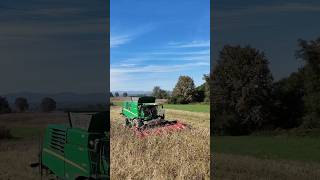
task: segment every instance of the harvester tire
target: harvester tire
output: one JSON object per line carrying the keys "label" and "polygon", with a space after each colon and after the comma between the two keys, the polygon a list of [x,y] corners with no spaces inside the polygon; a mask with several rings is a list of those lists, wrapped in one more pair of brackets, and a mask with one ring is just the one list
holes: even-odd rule
{"label": "harvester tire", "polygon": [[134,119],[133,121],[133,125],[134,127],[139,128],[139,123],[138,119]]}
{"label": "harvester tire", "polygon": [[128,126],[126,127],[130,126],[130,123],[128,118],[125,118],[125,126]]}

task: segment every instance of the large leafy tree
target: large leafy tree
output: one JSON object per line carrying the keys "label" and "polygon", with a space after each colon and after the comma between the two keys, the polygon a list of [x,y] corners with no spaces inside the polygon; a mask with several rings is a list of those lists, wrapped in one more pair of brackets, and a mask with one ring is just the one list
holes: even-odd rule
{"label": "large leafy tree", "polygon": [[196,87],[196,94],[195,101],[198,102],[204,102],[205,98],[205,89],[206,83],[201,84],[200,86]]}
{"label": "large leafy tree", "polygon": [[205,96],[204,100],[205,102],[209,102],[210,100],[210,76],[207,74],[206,73],[203,77],[203,80],[205,80],[204,87],[204,96]]}
{"label": "large leafy tree", "polygon": [[56,101],[53,99],[49,97],[45,97],[44,99],[43,97],[41,104],[41,108],[42,112],[50,112],[55,110],[56,108]]}
{"label": "large leafy tree", "polygon": [[16,109],[20,112],[26,112],[24,111],[28,110],[29,106],[27,99],[23,97],[18,97],[17,99],[16,97],[15,103]]}
{"label": "large leafy tree", "polygon": [[152,95],[152,96],[156,97],[158,99],[164,99],[168,98],[168,93],[164,90],[159,87],[160,86],[156,86],[153,88]]}
{"label": "large leafy tree", "polygon": [[196,98],[196,91],[194,82],[192,78],[188,76],[180,76],[177,83],[174,88],[172,94],[172,100],[173,98],[176,103],[188,103],[193,102]]}
{"label": "large leafy tree", "polygon": [[302,122],[302,118],[304,114],[304,103],[303,99],[304,93],[304,70],[303,68],[296,72],[292,73],[289,77],[284,78],[274,83],[273,88],[273,101],[274,101],[272,113],[273,114],[272,123],[275,127],[279,128],[286,129],[292,128],[300,126]]}
{"label": "large leafy tree", "polygon": [[248,134],[263,127],[263,125],[267,123],[269,115],[270,97],[273,79],[268,66],[268,61],[264,53],[254,48],[248,47],[234,46],[226,45],[222,49],[216,62],[212,73],[211,96],[212,113],[214,122],[213,126],[214,133],[238,135],[243,134]]}
{"label": "large leafy tree", "polygon": [[205,80],[205,82],[199,86],[197,87],[196,88],[196,99],[194,99],[198,102],[210,102],[210,90],[209,85],[210,81],[209,76],[208,74],[204,74],[203,76],[203,80]]}
{"label": "large leafy tree", "polygon": [[6,113],[10,113],[11,111],[11,109],[8,102],[6,98],[0,96],[0,114]]}
{"label": "large leafy tree", "polygon": [[304,71],[304,103],[306,111],[304,118],[303,126],[309,128],[320,127],[320,38],[311,41],[299,40],[299,45],[300,49],[297,52],[297,57],[301,59],[305,62]]}

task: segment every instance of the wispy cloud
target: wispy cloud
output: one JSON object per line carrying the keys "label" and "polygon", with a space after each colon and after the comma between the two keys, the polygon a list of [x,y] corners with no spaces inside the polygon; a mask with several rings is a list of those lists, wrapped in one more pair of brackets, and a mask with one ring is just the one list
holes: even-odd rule
{"label": "wispy cloud", "polygon": [[[104,86],[106,81],[105,70],[105,62],[99,62],[98,59],[104,58],[106,31],[106,25],[107,15],[106,13],[107,1],[79,1],[73,0],[69,1],[55,0],[31,1],[18,0],[14,1],[0,1],[0,56],[1,60],[0,71],[4,74],[11,74],[9,78],[0,77],[2,84],[1,93],[20,91],[41,91],[45,92],[64,91],[85,92],[106,90]],[[90,89],[84,86],[85,83],[90,83]],[[65,68],[73,65],[73,68]],[[59,79],[53,86],[53,82]],[[41,73],[42,80],[39,78]],[[29,69],[25,72],[23,69]],[[82,73],[85,71],[90,73]]]}
{"label": "wispy cloud", "polygon": [[191,63],[183,64],[169,65],[171,64],[163,65],[131,65],[127,67],[122,65],[110,67],[110,78],[111,90],[128,90],[128,87],[130,87],[130,90],[141,90],[141,87],[134,86],[138,82],[143,82],[144,87],[150,88],[154,86],[156,80],[159,84],[166,82],[171,83],[172,78],[179,78],[171,75],[171,78],[167,78],[168,74],[175,74],[184,72],[189,71],[194,69],[205,68],[210,66],[210,62],[199,62],[197,63]]}
{"label": "wispy cloud", "polygon": [[187,48],[204,47],[210,47],[210,41],[208,40],[193,40],[195,41],[187,42],[172,42],[168,43],[169,47],[178,48]]}
{"label": "wispy cloud", "polygon": [[[137,38],[141,35],[149,32],[155,28],[156,27],[152,24],[145,24],[147,25],[140,26],[136,28],[131,28],[131,31],[127,32],[119,32],[119,30],[117,30],[111,29],[110,43],[110,47],[113,48],[115,48],[128,43]],[[126,27],[125,29],[127,29]]]}
{"label": "wispy cloud", "polygon": [[165,50],[154,52],[150,52],[151,55],[169,55],[173,56],[178,55],[208,55],[210,53],[210,49],[199,50],[183,51],[174,51],[170,49],[169,50]]}
{"label": "wispy cloud", "polygon": [[251,15],[275,13],[288,12],[288,13],[293,12],[320,12],[320,4],[300,3],[286,3],[282,4],[273,4],[261,6],[262,5],[256,6],[249,6],[245,8],[236,9],[230,10],[216,10],[212,13],[214,13],[214,17],[219,18],[231,17],[235,17]]}
{"label": "wispy cloud", "polygon": [[133,39],[133,36],[129,35],[121,35],[117,36],[111,36],[110,39],[110,47],[112,48],[119,47],[121,45],[125,44],[129,42]]}
{"label": "wispy cloud", "polygon": [[173,62],[178,61],[201,61],[206,62],[210,61],[210,49],[194,50],[189,49],[189,51],[178,49],[172,50],[172,48],[167,48],[169,49],[163,49],[155,51],[139,53],[130,53],[129,57],[118,58],[116,59],[112,58],[112,62],[117,63],[127,63],[132,64],[132,63],[136,64],[148,62],[148,63],[152,63],[157,61],[162,62],[169,61]]}
{"label": "wispy cloud", "polygon": [[118,66],[123,67],[134,67],[138,65],[136,64],[130,63],[132,64],[128,63],[123,63]]}
{"label": "wispy cloud", "polygon": [[44,18],[62,18],[66,19],[69,18],[76,19],[80,19],[81,17],[81,20],[88,18],[97,17],[102,17],[106,16],[104,15],[97,9],[101,8],[98,6],[94,6],[91,8],[80,6],[75,6],[71,4],[65,3],[63,7],[48,6],[40,7],[32,6],[32,2],[30,7],[25,7],[19,6],[19,1],[15,7],[3,6],[0,5],[1,12],[0,12],[2,16],[20,16],[26,18],[30,18],[35,17],[39,20],[39,17]]}
{"label": "wispy cloud", "polygon": [[12,36],[16,35],[23,36],[36,36],[38,37],[43,35],[62,34],[68,34],[73,33],[71,34],[84,33],[94,33],[99,32],[103,33],[101,27],[104,22],[100,20],[90,20],[92,21],[87,20],[89,21],[84,21],[80,24],[77,22],[55,23],[37,22],[29,23],[29,27],[23,24],[11,23],[0,23],[1,28],[2,27],[0,31],[0,35],[5,36]]}
{"label": "wispy cloud", "polygon": [[[185,61],[189,61],[206,62],[210,61],[210,57],[209,52],[208,54],[204,54],[196,55],[198,54],[180,55],[171,56],[170,54],[168,55],[151,55],[150,54],[140,55],[139,57],[135,58],[124,58],[117,62],[129,63],[129,65],[132,65],[132,63],[143,63],[148,62],[148,63],[157,61],[166,62],[171,61],[169,62]],[[127,64],[126,66],[128,66]]]}
{"label": "wispy cloud", "polygon": [[[156,50],[154,49],[148,52],[139,52],[126,54],[124,57],[116,59],[112,58],[112,62],[110,70],[111,76],[111,89],[128,87],[131,82],[136,81],[141,81],[141,78],[149,77],[153,76],[156,78],[161,77],[161,82],[167,80],[169,84],[168,75],[177,78],[178,74],[183,73],[194,71],[196,69],[200,69],[203,71],[209,70],[210,64],[210,49],[208,48],[210,45],[209,41],[197,40],[187,42],[174,42],[166,43],[166,45]],[[152,80],[143,80],[151,86],[155,82]]]}
{"label": "wispy cloud", "polygon": [[110,70],[111,74],[128,73],[160,73],[175,72],[179,72],[187,70],[191,68],[193,68],[201,66],[208,66],[211,64],[208,62],[198,62],[196,63],[179,64],[173,65],[150,65],[140,66],[142,65],[136,66],[138,65],[131,67],[111,67]]}

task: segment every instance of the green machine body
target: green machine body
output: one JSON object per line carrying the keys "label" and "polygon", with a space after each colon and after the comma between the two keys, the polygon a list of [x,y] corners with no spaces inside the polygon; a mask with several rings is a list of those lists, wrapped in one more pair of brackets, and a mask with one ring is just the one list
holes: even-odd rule
{"label": "green machine body", "polygon": [[97,112],[77,112],[68,112],[69,123],[65,124],[53,124],[48,126],[46,130],[42,147],[41,158],[40,163],[43,168],[48,170],[56,176],[62,179],[109,179],[109,161],[110,163],[109,154],[109,128],[110,126],[108,121],[109,117],[109,112],[105,111]]}
{"label": "green machine body", "polygon": [[131,101],[125,101],[122,106],[122,110],[121,113],[125,118],[125,122],[126,126],[132,127],[134,126],[139,128],[143,126],[148,124],[150,122],[156,120],[163,120],[165,117],[163,106],[155,102],[156,98],[151,96],[146,96],[142,97],[132,98]]}

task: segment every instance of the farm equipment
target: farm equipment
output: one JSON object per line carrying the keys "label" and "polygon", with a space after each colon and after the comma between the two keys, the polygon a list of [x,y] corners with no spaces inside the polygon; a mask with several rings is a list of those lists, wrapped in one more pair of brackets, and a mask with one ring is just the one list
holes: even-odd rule
{"label": "farm equipment", "polygon": [[38,165],[42,178],[43,170],[44,170],[48,173],[62,179],[109,179],[109,126],[109,113],[105,111],[97,112],[74,111],[72,112],[68,112],[69,123],[60,125],[56,124],[49,125],[47,127],[42,145],[38,163],[32,165],[33,167]]}
{"label": "farm equipment", "polygon": [[152,134],[159,134],[165,132],[176,130],[184,129],[188,126],[180,122],[175,120],[173,121],[165,120],[165,112],[162,105],[155,102],[156,98],[150,96],[141,97],[131,98],[131,101],[127,101],[123,103],[122,110],[121,114],[125,117],[125,126],[128,127],[133,128],[138,135],[138,136],[143,137]]}

